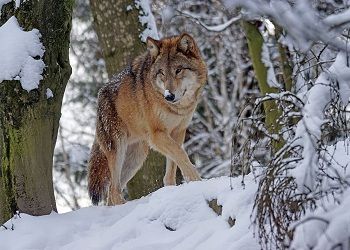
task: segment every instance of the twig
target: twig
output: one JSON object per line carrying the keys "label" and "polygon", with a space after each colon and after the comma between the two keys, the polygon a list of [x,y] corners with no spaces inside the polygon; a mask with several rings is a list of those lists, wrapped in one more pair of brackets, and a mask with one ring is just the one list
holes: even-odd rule
{"label": "twig", "polygon": [[216,32],[221,32],[227,29],[229,26],[238,21],[242,19],[241,15],[231,18],[231,19],[224,23],[219,25],[215,25],[211,26],[207,25],[201,21],[196,17],[195,17],[189,13],[180,11],[181,10],[176,10],[177,13],[180,13],[176,16],[182,16],[189,19],[195,23],[201,26],[207,30],[209,31]]}
{"label": "twig", "polygon": [[293,230],[300,225],[308,221],[313,220],[318,220],[322,222],[323,222],[328,225],[330,222],[327,220],[321,217],[315,216],[312,216],[308,217],[294,224],[292,227]]}

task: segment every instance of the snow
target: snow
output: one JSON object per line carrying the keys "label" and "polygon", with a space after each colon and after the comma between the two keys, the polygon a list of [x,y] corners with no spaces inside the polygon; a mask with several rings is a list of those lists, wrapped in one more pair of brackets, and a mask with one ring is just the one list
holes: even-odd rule
{"label": "snow", "polygon": [[[193,15],[189,12],[181,12],[180,11],[181,15],[191,18],[195,23],[200,25],[206,29],[207,30],[213,32],[221,32],[225,30],[234,23],[236,23],[242,19],[241,15],[236,16],[221,24],[217,25],[210,26],[200,21],[197,17]],[[167,11],[167,16],[165,15],[166,18],[172,18],[170,15],[170,11]]]}
{"label": "snow", "polygon": [[226,22],[222,24],[213,26],[209,26],[205,25],[206,29],[210,31],[220,32],[225,30],[227,28],[232,24],[235,23],[241,19],[241,16],[237,16],[232,18]]}
{"label": "snow", "polygon": [[[85,167],[94,138],[95,128],[95,119],[91,118],[96,113],[96,109],[90,105],[83,105],[82,103],[69,101],[73,98],[76,93],[72,86],[72,83],[69,83],[64,96],[63,104],[61,114],[60,125],[61,129],[59,131],[58,139],[56,143],[56,153],[61,154],[63,145],[68,156],[68,162],[63,162],[63,164],[69,164],[72,175],[71,180],[75,178],[74,172],[80,167],[84,166]],[[91,203],[88,197],[87,190],[87,180],[85,179],[79,183],[74,182],[74,187],[72,188],[64,172],[58,171],[61,168],[58,166],[54,168],[53,176],[55,189],[55,194],[58,212],[67,212],[77,208],[70,206],[75,203],[72,201],[76,198],[80,207],[87,206]],[[73,70],[76,69],[73,62]],[[60,163],[55,160],[56,164]]]}
{"label": "snow", "polygon": [[[0,15],[1,17],[1,12],[2,6],[12,1],[13,0],[0,0]],[[20,6],[21,0],[15,0],[15,7],[18,8]],[[22,2],[24,2],[27,0],[22,0]]]}
{"label": "snow", "polygon": [[[227,177],[188,183],[177,187],[173,186],[165,187],[146,197],[119,206],[109,207],[91,207],[63,214],[52,213],[46,216],[37,217],[21,214],[21,218],[16,218],[4,224],[10,228],[12,223],[15,230],[0,229],[0,237],[1,247],[8,250],[25,249],[145,249],[151,250],[156,249],[243,249],[247,250],[254,249],[260,249],[258,242],[253,236],[253,230],[250,226],[250,216],[257,186],[252,176],[245,176],[245,188],[241,185],[242,178],[235,178],[231,180],[233,189],[230,189],[230,179]],[[222,215],[218,216],[208,205],[207,201],[217,197],[218,203],[223,206]],[[231,228],[226,220],[231,217],[236,219],[235,225]]]}
{"label": "snow", "polygon": [[349,102],[350,94],[350,67],[348,64],[348,57],[349,56],[344,53],[339,53],[337,56],[335,61],[330,70],[331,74],[331,77],[335,78],[339,87],[339,92],[341,99],[341,101],[345,104]]}
{"label": "snow", "polygon": [[269,86],[269,87],[276,88],[280,89],[281,87],[276,78],[276,76],[273,64],[271,60],[270,55],[269,49],[266,43],[267,42],[264,42],[262,47],[261,58],[263,63],[267,69],[267,82]]}
{"label": "snow", "polygon": [[[5,80],[20,80],[22,88],[28,91],[28,92],[33,89],[38,88],[39,82],[42,78],[42,73],[45,65],[42,59],[44,52],[44,47],[40,41],[41,33],[36,29],[29,31],[23,31],[15,17],[11,17],[5,24],[0,27],[0,53],[1,57],[0,64],[0,83]],[[34,59],[38,57],[41,59]]]}
{"label": "snow", "polygon": [[172,18],[175,16],[175,9],[170,5],[166,5],[163,9],[162,7],[161,14],[162,21],[163,25],[165,23],[170,23]]}
{"label": "snow", "polygon": [[[72,210],[76,210],[82,207],[86,207],[90,206],[91,202],[88,195],[87,190],[87,179],[82,180],[79,184],[75,183],[72,189],[72,184],[66,175],[65,171],[58,171],[56,167],[53,170],[53,179],[55,186],[54,185],[55,190],[56,204],[58,212],[61,213],[71,212]],[[69,178],[74,179],[74,175]],[[77,201],[78,207],[75,206]],[[59,183],[59,185],[56,184]]]}
{"label": "snow", "polygon": [[37,60],[31,57],[27,57],[27,58],[19,73],[20,79],[21,84],[22,88],[28,91],[38,88],[39,82],[43,79],[42,75],[41,75],[45,66],[44,62],[41,60]]}
{"label": "snow", "polygon": [[[350,231],[350,212],[349,208],[350,202],[350,188],[347,188],[342,194],[336,195],[335,199],[331,197],[327,197],[318,201],[317,208],[315,211],[307,211],[306,215],[294,224],[295,234],[292,244],[292,249],[307,250],[305,249],[323,250],[334,249],[333,247],[338,244],[343,244],[343,249],[349,249],[350,245],[345,244],[349,244],[348,239]],[[338,142],[336,145],[329,146],[327,150],[329,154],[325,156],[324,161],[331,163],[333,165],[325,169],[327,175],[330,177],[328,183],[322,185],[335,186],[338,182],[337,178],[339,178],[345,182],[349,182],[350,178],[350,174],[348,169],[343,166],[350,166],[350,153],[349,149],[350,145],[350,141],[348,138],[347,140]]]}
{"label": "snow", "polygon": [[268,16],[285,29],[289,37],[297,47],[304,52],[308,51],[313,41],[323,41],[324,43],[336,48],[346,51],[348,48],[347,41],[341,39],[337,33],[332,28],[332,26],[346,23],[349,19],[349,12],[345,11],[341,14],[330,16],[329,19],[322,20],[319,14],[312,7],[312,1],[308,0],[291,1],[277,0],[273,1],[273,5],[270,1],[262,0],[225,0],[224,3],[226,7],[230,10],[241,7],[247,11],[247,16]]}
{"label": "snow", "polygon": [[326,23],[332,26],[336,26],[344,24],[348,22],[350,22],[350,9],[348,9],[343,12],[338,14],[334,14],[330,15],[324,19],[325,23]]}
{"label": "snow", "polygon": [[164,92],[164,97],[170,96],[171,94],[169,90],[167,88]]}
{"label": "snow", "polygon": [[135,5],[136,7],[139,11],[139,21],[145,28],[140,34],[141,41],[144,42],[146,41],[147,37],[151,37],[155,39],[159,39],[159,37],[155,20],[151,10],[150,1],[148,0],[135,0]]}
{"label": "snow", "polygon": [[10,0],[0,0],[0,10],[2,7],[2,5],[4,5],[12,1]]}
{"label": "snow", "polygon": [[1,17],[1,12],[2,6],[12,1],[10,0],[0,0],[0,15]]}
{"label": "snow", "polygon": [[318,167],[318,159],[319,157],[316,146],[321,137],[321,126],[325,123],[324,112],[325,109],[333,97],[332,94],[332,85],[339,84],[339,92],[345,104],[347,103],[350,97],[350,89],[349,85],[350,75],[350,69],[346,63],[346,56],[343,52],[339,52],[333,65],[329,68],[328,72],[323,72],[316,81],[314,86],[309,90],[306,104],[303,109],[303,116],[302,120],[298,122],[295,135],[295,145],[299,145],[303,147],[303,153],[302,151],[303,160],[291,172],[292,176],[294,176],[300,191],[314,190],[316,178],[315,178]]}
{"label": "snow", "polygon": [[49,88],[47,88],[46,91],[46,95],[47,99],[52,98],[54,96],[52,90]]}
{"label": "snow", "polygon": [[130,5],[129,5],[126,7],[126,11],[130,11],[134,8]]}

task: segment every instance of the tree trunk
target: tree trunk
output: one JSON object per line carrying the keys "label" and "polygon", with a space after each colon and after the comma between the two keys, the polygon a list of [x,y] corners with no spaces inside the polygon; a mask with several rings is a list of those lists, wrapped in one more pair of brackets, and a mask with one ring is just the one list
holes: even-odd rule
{"label": "tree trunk", "polygon": [[[249,52],[252,62],[254,70],[258,83],[261,94],[265,95],[269,93],[278,93],[278,89],[270,87],[267,81],[267,69],[262,60],[262,55],[263,38],[258,28],[255,24],[243,20],[243,26],[246,36],[248,44]],[[267,128],[271,134],[276,134],[280,131],[281,127],[277,122],[278,119],[281,115],[281,111],[275,101],[267,101],[263,103],[264,107],[265,117],[265,123]],[[280,140],[281,141],[274,141],[273,144],[274,152],[278,151],[284,144],[284,142]]]}
{"label": "tree trunk", "polygon": [[[71,17],[74,0],[63,0],[59,1],[53,0],[28,0],[21,3],[19,9],[14,10],[14,1],[2,7],[2,12],[14,13],[21,27],[26,30],[38,29],[42,35],[41,40],[45,48],[44,60],[46,67],[43,74],[43,80],[40,81],[39,88],[28,92],[22,89],[19,81],[3,81],[0,85],[0,217],[0,224],[9,219],[17,210],[32,215],[40,215],[49,214],[52,210],[56,211],[52,177],[52,161],[60,116],[61,105],[66,84],[71,74],[71,68],[69,62],[69,38],[71,26]],[[51,89],[54,95],[51,99],[47,99],[46,92],[47,88]],[[11,15],[2,13],[1,26]]]}
{"label": "tree trunk", "polygon": [[[136,8],[133,0],[90,0],[91,8],[94,20],[94,27],[97,34],[102,49],[108,75],[110,77],[120,71],[137,56],[144,52],[146,48],[145,44],[141,42],[139,37],[140,32],[143,28],[139,22],[138,18],[139,12]],[[127,10],[128,6],[132,6],[132,10]]]}
{"label": "tree trunk", "polygon": [[[287,47],[279,42],[278,43],[279,58],[281,70],[283,75],[284,87],[286,91],[291,91],[293,86],[292,76],[293,74],[293,69],[291,65],[293,63],[289,59],[287,55],[288,49]],[[283,31],[281,27],[275,24],[274,24],[276,32],[276,38],[277,42],[281,37]]]}
{"label": "tree trunk", "polygon": [[[138,19],[139,11],[135,6],[134,0],[90,0],[90,4],[94,19],[94,25],[103,53],[106,65],[107,72],[110,78],[114,74],[120,71],[137,56],[144,52],[146,48],[145,44],[141,42],[139,35],[143,28]],[[160,188],[163,184],[162,180],[165,173],[165,157],[159,153],[152,150],[149,155],[142,168],[128,184],[129,199],[135,199],[148,194]]]}

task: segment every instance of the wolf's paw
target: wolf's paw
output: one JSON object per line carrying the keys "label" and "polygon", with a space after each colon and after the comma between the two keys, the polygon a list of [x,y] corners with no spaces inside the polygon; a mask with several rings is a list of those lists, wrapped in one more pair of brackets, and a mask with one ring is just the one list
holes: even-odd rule
{"label": "wolf's paw", "polygon": [[164,186],[172,186],[176,185],[176,178],[174,177],[167,177],[165,176],[163,180]]}
{"label": "wolf's paw", "polygon": [[184,178],[186,182],[195,181],[201,181],[202,180],[201,177],[197,176],[190,176],[192,177],[188,176],[184,176]]}
{"label": "wolf's paw", "polygon": [[172,186],[176,185],[176,170],[175,172],[169,171],[167,171],[163,179],[164,186]]}
{"label": "wolf's paw", "polygon": [[184,174],[184,178],[186,182],[193,181],[200,181],[201,179],[200,175],[199,174],[195,168],[193,167],[191,170]]}
{"label": "wolf's paw", "polygon": [[110,206],[125,204],[126,202],[126,200],[122,197],[121,193],[120,195],[115,195],[111,197],[108,197],[108,200],[107,205]]}

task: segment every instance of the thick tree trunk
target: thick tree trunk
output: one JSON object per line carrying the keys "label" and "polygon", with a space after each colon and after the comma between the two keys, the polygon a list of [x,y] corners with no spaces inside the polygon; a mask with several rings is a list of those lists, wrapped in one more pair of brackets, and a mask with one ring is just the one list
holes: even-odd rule
{"label": "thick tree trunk", "polygon": [[[141,42],[139,37],[142,27],[138,19],[139,12],[136,8],[133,0],[90,0],[91,9],[93,14],[94,22],[94,27],[99,39],[106,65],[107,72],[110,77],[121,70],[137,56],[144,52],[146,48],[145,44]],[[128,6],[132,7],[132,10],[127,10]]]}
{"label": "thick tree trunk", "polygon": [[[143,28],[138,19],[139,11],[135,6],[134,0],[90,0],[91,9],[93,13],[95,30],[96,30],[103,53],[109,77],[120,71],[135,57],[147,50],[145,44],[141,42],[139,35]],[[160,188],[163,184],[162,180],[165,173],[165,157],[152,149],[142,168],[128,184],[129,199],[135,199],[148,194]]]}
{"label": "thick tree trunk", "polygon": [[[28,0],[21,3],[20,8],[15,11],[13,2],[3,7],[2,12],[14,13],[21,27],[25,30],[38,29],[42,35],[41,40],[45,48],[44,60],[46,67],[43,74],[43,80],[40,81],[39,88],[28,92],[22,89],[19,81],[5,81],[0,84],[0,216],[1,223],[9,219],[16,210],[33,215],[44,215],[56,210],[52,178],[52,160],[57,134],[62,100],[65,87],[71,73],[71,68],[69,62],[69,38],[71,26],[71,16],[74,0],[63,0],[59,1],[53,0]],[[46,93],[47,88],[51,88],[54,97],[47,99]],[[1,24],[5,23],[11,15],[2,14]]]}

